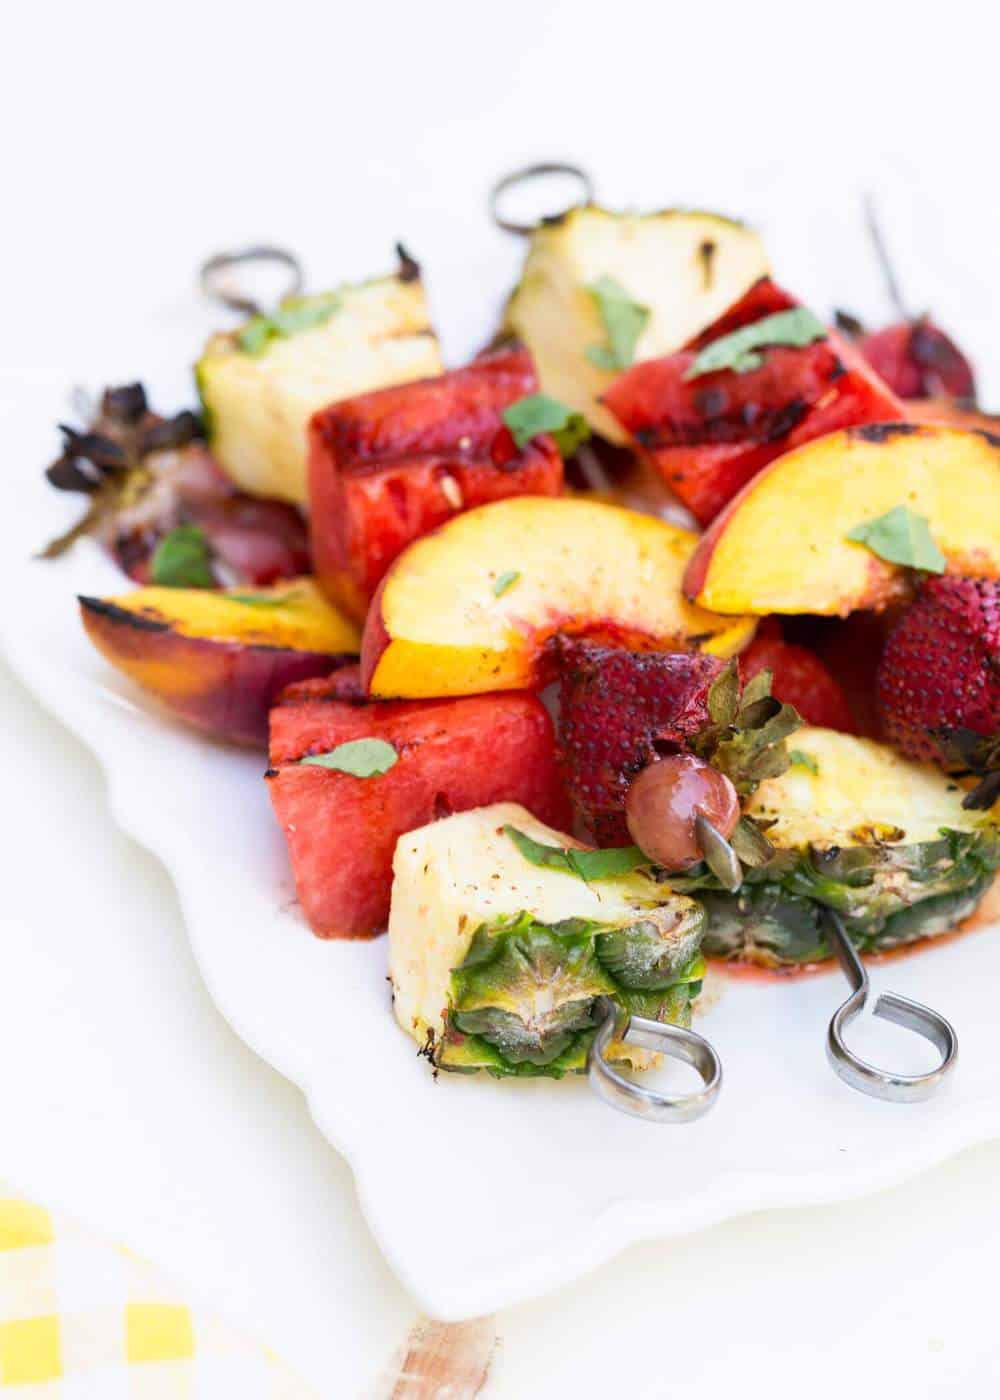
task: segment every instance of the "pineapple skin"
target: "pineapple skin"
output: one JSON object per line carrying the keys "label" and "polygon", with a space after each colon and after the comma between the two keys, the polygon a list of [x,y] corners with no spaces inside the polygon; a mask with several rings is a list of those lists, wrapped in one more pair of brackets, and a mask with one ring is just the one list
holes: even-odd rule
{"label": "pineapple skin", "polygon": [[938,769],[910,762],[880,743],[816,727],[797,730],[789,747],[816,767],[796,761],[782,776],[763,781],[748,806],[748,814],[764,822],[776,855],[765,865],[751,871],[735,896],[721,891],[711,877],[680,882],[704,903],[709,920],[704,949],[709,955],[773,966],[812,963],[832,956],[822,931],[821,910],[824,905],[839,912],[853,941],[863,951],[882,951],[946,933],[974,912],[1000,868],[1000,831],[994,814],[962,809],[963,790]]}

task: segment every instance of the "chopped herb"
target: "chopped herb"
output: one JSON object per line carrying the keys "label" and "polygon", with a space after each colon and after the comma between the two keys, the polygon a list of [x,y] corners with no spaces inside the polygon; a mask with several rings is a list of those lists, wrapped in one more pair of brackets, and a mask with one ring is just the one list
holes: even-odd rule
{"label": "chopped herb", "polygon": [[299,761],[301,765],[317,766],[349,774],[361,778],[368,778],[388,772],[398,761],[399,756],[393,745],[381,739],[360,739],[342,743],[327,753],[306,756]]}
{"label": "chopped herb", "polygon": [[788,754],[790,765],[802,767],[808,770],[817,777],[819,774],[819,766],[817,760],[812,755],[800,750],[790,750]]}
{"label": "chopped herb", "polygon": [[586,288],[595,302],[606,332],[607,344],[586,349],[586,358],[597,367],[607,370],[627,369],[633,362],[637,343],[650,318],[649,308],[632,300],[624,289],[610,277],[604,276]]}
{"label": "chopped herb", "polygon": [[772,314],[713,341],[700,351],[683,377],[687,381],[705,374],[727,369],[742,373],[758,368],[763,362],[759,348],[774,346],[788,346],[801,348],[827,337],[826,327],[807,307],[798,307]]}
{"label": "chopped herb", "polygon": [[521,572],[517,570],[507,570],[498,577],[493,588],[494,595],[499,598],[515,585],[521,577]]}
{"label": "chopped herb", "polygon": [[211,554],[209,543],[203,531],[196,525],[181,525],[168,533],[158,544],[151,558],[150,577],[154,585],[170,587],[215,588],[216,580],[210,566]]}
{"label": "chopped herb", "polygon": [[590,430],[583,415],[557,400],[540,393],[525,397],[508,406],[502,413],[503,421],[511,432],[519,450],[540,433],[548,433],[553,436],[561,455],[565,458],[572,456],[578,446],[590,436]]}
{"label": "chopped herb", "polygon": [[947,561],[931,536],[926,518],[913,512],[907,506],[899,505],[882,515],[856,526],[846,534],[849,540],[863,544],[879,557],[889,562],[937,574],[943,574]]}
{"label": "chopped herb", "polygon": [[239,332],[238,341],[240,348],[247,354],[260,355],[273,339],[286,338],[304,330],[313,329],[327,322],[341,305],[341,299],[335,292],[310,298],[289,298],[273,314],[254,316]]}
{"label": "chopped herb", "polygon": [[302,599],[302,594],[297,589],[286,593],[275,594],[265,593],[247,593],[229,592],[225,595],[228,600],[247,606],[262,608],[279,608]]}
{"label": "chopped herb", "polygon": [[577,876],[585,881],[596,880],[627,874],[639,867],[650,863],[637,846],[599,850],[585,850],[548,846],[537,842],[515,827],[508,825],[503,829],[527,861],[536,866],[562,870]]}

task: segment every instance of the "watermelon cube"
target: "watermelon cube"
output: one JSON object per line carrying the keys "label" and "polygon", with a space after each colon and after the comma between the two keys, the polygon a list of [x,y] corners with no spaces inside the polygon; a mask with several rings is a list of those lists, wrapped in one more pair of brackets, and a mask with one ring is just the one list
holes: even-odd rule
{"label": "watermelon cube", "polygon": [[[348,666],[328,678],[295,685],[285,691],[271,714],[270,767],[266,777],[274,810],[287,839],[300,904],[313,931],[322,938],[368,938],[384,929],[389,910],[394,848],[400,836],[441,817],[501,801],[520,802],[542,820],[563,830],[569,818],[567,800],[559,779],[553,725],[546,709],[534,695],[518,692],[429,701],[373,702],[363,696],[357,666]],[[330,753],[358,739],[379,739],[396,751],[395,762],[383,772],[369,777],[302,762],[303,758]]]}
{"label": "watermelon cube", "polygon": [[700,350],[775,313],[794,310],[799,304],[787,293],[764,278],[699,337],[675,354],[637,364],[615,379],[601,399],[636,442],[638,450],[702,524],[706,525],[755,474],[781,454],[801,444],[847,426],[904,419],[903,406],[853,347],[834,332],[803,347],[777,344],[759,349],[760,364],[747,370],[723,369],[687,377]]}
{"label": "watermelon cube", "polygon": [[315,571],[323,588],[341,606],[362,620],[376,587],[394,559],[409,543],[466,509],[515,495],[558,495],[563,487],[563,462],[552,437],[540,434],[518,451],[501,418],[504,408],[539,389],[530,354],[518,348],[484,355],[466,367],[434,378],[386,388],[335,403],[314,416],[309,427],[310,531]]}

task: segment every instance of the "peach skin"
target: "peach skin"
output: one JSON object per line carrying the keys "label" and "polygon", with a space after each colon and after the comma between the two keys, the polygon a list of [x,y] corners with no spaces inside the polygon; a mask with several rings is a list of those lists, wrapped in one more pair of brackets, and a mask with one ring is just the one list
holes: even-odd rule
{"label": "peach skin", "polygon": [[358,653],[358,629],[326,603],[312,579],[303,576],[266,589],[215,590],[151,587],[110,598],[79,597],[83,624],[93,645],[116,667],[185,721],[210,736],[245,746],[266,747],[270,706],[289,683],[327,674]]}

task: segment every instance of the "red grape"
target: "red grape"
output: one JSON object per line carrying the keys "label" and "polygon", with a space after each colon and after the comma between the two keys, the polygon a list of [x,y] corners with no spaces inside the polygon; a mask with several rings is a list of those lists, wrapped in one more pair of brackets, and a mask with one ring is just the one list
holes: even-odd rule
{"label": "red grape", "polygon": [[691,754],[679,754],[661,759],[642,770],[630,786],[625,803],[626,820],[631,837],[648,858],[669,871],[683,870],[700,861],[703,857],[695,834],[695,816],[699,810],[728,839],[740,817],[739,799],[734,786],[728,778],[709,764]]}

